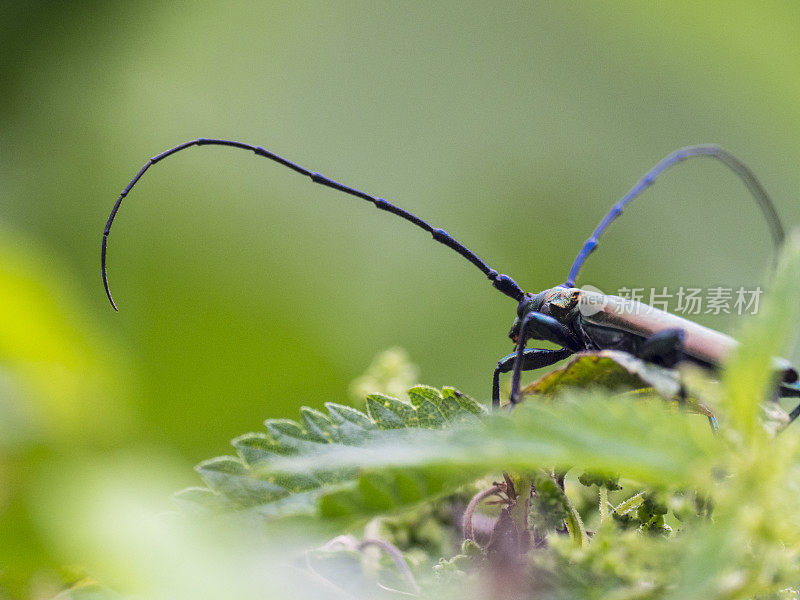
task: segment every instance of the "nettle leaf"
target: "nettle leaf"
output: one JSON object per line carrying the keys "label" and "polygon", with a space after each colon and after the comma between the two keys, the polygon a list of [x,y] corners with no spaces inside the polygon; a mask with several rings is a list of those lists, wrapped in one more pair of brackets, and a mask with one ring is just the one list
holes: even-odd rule
{"label": "nettle leaf", "polygon": [[266,420],[266,431],[246,434],[232,440],[238,456],[215,458],[196,467],[208,488],[208,494],[195,491],[181,493],[180,500],[201,504],[207,501],[214,510],[249,510],[266,518],[306,515],[328,518],[363,519],[435,499],[485,476],[498,477],[502,471],[529,472],[552,465],[570,465],[594,472],[611,472],[655,486],[708,486],[708,471],[718,453],[718,442],[702,418],[666,409],[662,401],[630,396],[613,397],[601,392],[561,392],[561,403],[526,401],[511,413],[489,414],[478,402],[452,388],[436,389],[418,385],[409,391],[410,403],[377,393],[367,398],[367,413],[329,402],[326,412],[302,408],[300,421]]}
{"label": "nettle leaf", "polygon": [[316,441],[313,437],[308,435],[301,425],[293,421],[286,419],[270,419],[264,422],[274,446],[274,452],[283,455],[292,455],[313,449]]}
{"label": "nettle leaf", "polygon": [[[504,470],[524,472],[550,465],[572,465],[585,471],[617,473],[621,476],[655,486],[707,488],[713,484],[708,475],[720,455],[722,443],[713,433],[703,417],[669,409],[661,401],[624,395],[610,397],[599,392],[573,391],[558,403],[524,402],[511,413],[492,414],[477,422],[435,431],[418,428],[382,431],[360,447],[330,446],[323,459],[328,468],[356,468],[362,477],[375,472],[427,473],[441,468],[443,473],[454,473],[465,481]],[[320,457],[295,456],[282,458],[271,466],[291,472],[311,468],[320,461]],[[339,493],[352,493],[351,488],[342,488]]]}
{"label": "nettle leaf", "polygon": [[262,461],[267,461],[274,457],[276,453],[276,445],[273,440],[272,436],[262,433],[248,433],[234,439],[231,443],[234,446],[244,462],[250,465],[255,465]]}
{"label": "nettle leaf", "polygon": [[[614,391],[629,390],[641,395],[656,394],[667,400],[678,400],[681,388],[680,373],[674,369],[667,369],[642,360],[628,353],[614,350],[602,350],[578,353],[563,366],[548,373],[522,390],[523,395],[536,395],[553,396],[568,388],[602,388]],[[713,413],[707,405],[696,398],[690,396],[684,400],[689,411],[713,418]]]}
{"label": "nettle leaf", "polygon": [[338,442],[339,438],[338,429],[331,419],[319,411],[306,407],[302,407],[300,411],[304,427],[309,437],[319,442]]}
{"label": "nettle leaf", "polygon": [[391,397],[378,394],[372,394],[367,396],[367,410],[369,415],[381,429],[400,429],[408,427],[417,427],[419,423],[415,407],[411,405]]}
{"label": "nettle leaf", "polygon": [[456,389],[451,387],[443,387],[442,392],[443,398],[453,397],[461,408],[474,415],[479,417],[488,413],[488,409],[470,397],[460,392]]}
{"label": "nettle leaf", "polygon": [[193,511],[197,510],[204,511],[209,511],[224,510],[226,504],[224,498],[220,495],[207,488],[195,487],[191,487],[176,493],[174,498],[179,506],[188,511]]}
{"label": "nettle leaf", "polygon": [[419,385],[409,389],[407,393],[413,405],[417,407],[426,400],[437,406],[442,402],[442,393],[435,388],[423,385]]}
{"label": "nettle leaf", "polygon": [[376,425],[368,416],[353,408],[346,406],[333,403],[326,403],[325,405],[328,410],[330,418],[335,424],[338,429],[339,439],[342,444],[356,444],[361,443],[367,439],[370,431],[376,429]]}
{"label": "nettle leaf", "polygon": [[[444,387],[441,391],[428,386],[420,385],[412,388],[407,392],[414,407],[422,408],[426,401],[435,407],[443,420],[443,424],[448,423],[453,424],[460,423],[475,422],[475,418],[471,420],[470,415],[478,417],[488,414],[488,409],[470,397],[451,387]],[[431,410],[428,408],[420,412],[425,412]]]}
{"label": "nettle leaf", "polygon": [[680,385],[676,371],[662,368],[643,361],[628,353],[611,350],[596,351],[579,353],[570,359],[565,365],[546,374],[523,390],[524,394],[540,394],[551,395],[565,387],[585,388],[595,386],[614,390],[652,388],[665,397],[671,398],[679,393]]}
{"label": "nettle leaf", "polygon": [[425,465],[425,468],[382,468],[366,470],[351,484],[320,496],[320,515],[329,518],[355,518],[389,512],[404,507],[431,500],[451,492],[476,478],[481,472],[453,468],[447,465]]}
{"label": "nettle leaf", "polygon": [[[423,427],[418,416],[414,427],[368,430],[360,444],[309,442],[302,452],[265,459],[259,452],[253,465],[242,458],[225,457],[204,463],[198,467],[209,488],[229,504],[229,509],[251,508],[266,518],[299,514],[329,518],[362,519],[430,501],[484,476],[496,477],[504,470],[527,474],[544,466],[560,464],[595,472],[611,472],[657,487],[709,490],[714,484],[709,474],[720,457],[721,440],[710,431],[705,418],[668,409],[661,401],[584,392],[565,397],[558,404],[527,401],[511,413],[489,415],[481,419],[462,408],[469,422],[436,430]],[[251,434],[237,439],[237,445],[250,449],[262,443],[263,435]],[[373,399],[375,405],[387,410],[383,403]]]}
{"label": "nettle leaf", "polygon": [[225,497],[236,506],[246,506],[254,504],[273,501],[288,495],[289,491],[269,478],[258,479],[251,477],[249,467],[242,461],[235,457],[223,456],[214,458],[200,463],[196,469],[210,490]]}
{"label": "nettle leaf", "polygon": [[[327,517],[369,515],[420,502],[451,490],[465,482],[464,471],[453,478],[452,469],[426,468],[418,471],[384,468],[368,471],[358,466],[358,461],[345,465],[329,461],[328,456],[370,445],[381,440],[402,448],[405,439],[393,437],[393,433],[414,430],[440,430],[456,425],[479,423],[478,416],[487,414],[487,410],[473,399],[452,388],[438,389],[416,385],[409,393],[411,404],[386,395],[374,394],[367,396],[367,414],[347,406],[333,403],[326,403],[327,413],[306,407],[300,409],[301,420],[271,419],[265,421],[266,431],[245,434],[232,440],[237,456],[218,457],[202,463],[196,468],[208,488],[192,488],[179,493],[177,499],[182,505],[203,506],[213,510],[253,509],[265,517],[287,516],[297,514],[320,514]],[[303,460],[302,465],[286,468],[286,459]]]}
{"label": "nettle leaf", "polygon": [[432,402],[425,400],[417,407],[417,414],[419,426],[423,428],[438,429],[443,428],[447,425],[447,421],[440,409]]}

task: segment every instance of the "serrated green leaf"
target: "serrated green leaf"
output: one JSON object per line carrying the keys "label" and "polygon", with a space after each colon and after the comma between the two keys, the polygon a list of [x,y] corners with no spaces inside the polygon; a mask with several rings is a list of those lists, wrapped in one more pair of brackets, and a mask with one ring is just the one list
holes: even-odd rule
{"label": "serrated green leaf", "polygon": [[454,424],[464,423],[466,419],[464,415],[469,413],[463,409],[455,396],[453,388],[443,390],[441,402],[438,407],[449,423]]}
{"label": "serrated green leaf", "polygon": [[442,398],[441,392],[435,388],[424,385],[418,385],[411,388],[407,392],[410,400],[415,407],[419,407],[426,400],[431,402],[438,407]]}
{"label": "serrated green leaf", "polygon": [[441,391],[428,386],[420,385],[410,389],[408,393],[412,403],[419,409],[426,400],[434,405],[447,423],[456,424],[462,424],[475,421],[467,415],[481,416],[488,413],[487,409],[468,396],[451,387],[444,387]]}
{"label": "serrated green leaf", "polygon": [[237,457],[218,457],[202,462],[195,468],[211,490],[223,495],[239,506],[251,506],[276,500],[287,495],[288,491],[276,483],[255,478],[251,476],[250,471]]}
{"label": "serrated green leaf", "polygon": [[488,414],[488,409],[474,399],[454,388],[448,387],[444,387],[441,394],[449,396],[452,395],[463,409],[478,417]]}
{"label": "serrated green leaf", "polygon": [[431,402],[425,398],[417,407],[417,414],[420,428],[439,429],[446,427],[447,425],[447,421],[441,411]]}
{"label": "serrated green leaf", "polygon": [[213,511],[223,509],[225,505],[224,498],[207,488],[195,487],[190,487],[175,493],[173,498],[177,504],[185,509],[192,510],[196,510]]}
{"label": "serrated green leaf", "polygon": [[372,394],[367,396],[367,409],[370,417],[380,429],[401,429],[411,427],[417,427],[419,423],[415,408],[411,405],[391,397],[378,394]]}
{"label": "serrated green leaf", "polygon": [[[451,388],[444,395],[433,388],[418,386],[412,390],[417,406],[386,396],[374,395],[368,397],[368,414],[343,405],[327,403],[328,414],[308,408],[301,408],[302,424],[288,419],[272,419],[265,422],[267,431],[245,434],[232,440],[240,457],[221,457],[201,464],[197,468],[209,487],[207,496],[219,498],[231,508],[253,508],[263,516],[285,516],[296,510],[304,515],[309,513],[309,501],[324,514],[362,516],[419,502],[462,483],[466,472],[458,473],[457,484],[445,484],[452,476],[450,468],[441,473],[436,466],[423,472],[386,469],[363,471],[357,464],[345,465],[332,463],[327,459],[330,455],[371,444],[377,438],[393,439],[394,434],[423,429],[442,429],[453,424],[478,423],[475,413],[484,411],[466,395],[459,403],[459,393]],[[286,470],[283,462],[293,457],[305,461],[304,466]],[[305,500],[294,503],[289,499],[296,496]],[[402,445],[405,440],[401,437],[392,442]],[[266,507],[277,502],[273,510]]]}
{"label": "serrated green leaf", "polygon": [[320,487],[321,480],[310,473],[263,472],[258,475],[257,480],[262,481],[279,486],[288,492],[294,494],[311,490]]}
{"label": "serrated green leaf", "polygon": [[319,511],[318,506],[321,493],[321,489],[316,489],[310,491],[298,493],[294,493],[280,499],[253,507],[253,510],[264,519],[275,519],[291,517],[310,517],[318,515]]}
{"label": "serrated green leaf", "polygon": [[[585,389],[595,387],[615,391],[631,390],[637,393],[656,394],[667,400],[677,400],[681,389],[681,384],[678,371],[658,366],[640,359],[628,353],[614,350],[603,350],[577,353],[565,365],[546,374],[521,390],[524,395],[541,395],[551,397],[568,388]],[[707,405],[691,396],[683,400],[688,410],[713,418],[713,413]]]}
{"label": "serrated green leaf", "polygon": [[340,424],[345,422],[349,422],[363,429],[368,430],[375,429],[375,425],[367,415],[351,407],[339,404],[329,402],[325,404],[333,421]]}
{"label": "serrated green leaf", "polygon": [[320,442],[327,443],[338,441],[339,435],[336,425],[325,415],[319,411],[308,407],[301,407],[300,412],[308,437]]}
{"label": "serrated green leaf", "polygon": [[249,466],[256,465],[273,459],[276,455],[275,449],[279,446],[275,443],[274,438],[264,433],[256,432],[243,435],[233,439],[231,443],[237,451],[244,462]]}
{"label": "serrated green leaf", "polygon": [[240,477],[246,475],[248,471],[247,467],[237,457],[223,456],[210,459],[199,464],[196,469],[207,481],[212,489],[216,485],[218,480],[224,481],[230,477]]}
{"label": "serrated green leaf", "polygon": [[[267,433],[244,435],[234,441],[242,459],[226,457],[205,463],[198,468],[211,489],[230,501],[231,508],[252,507],[260,514],[286,516],[295,508],[308,515],[310,501],[323,517],[365,518],[435,498],[483,476],[497,476],[503,469],[527,472],[545,465],[568,464],[585,469],[619,472],[623,476],[656,485],[708,485],[707,466],[713,463],[718,441],[709,431],[704,418],[665,410],[663,403],[621,398],[610,400],[602,394],[587,394],[555,404],[525,402],[510,415],[497,414],[478,419],[472,399],[461,400],[453,388],[443,390],[438,406],[428,399],[437,395],[416,388],[417,407],[383,395],[368,397],[368,415],[342,405],[328,405],[328,414],[303,410],[307,427],[285,420],[267,421]],[[319,432],[327,425],[336,425],[342,444],[325,438]],[[267,505],[281,500],[281,508],[270,512]],[[297,495],[306,499],[294,505],[287,498]]]}
{"label": "serrated green leaf", "polygon": [[[423,468],[426,472],[434,466],[449,471],[471,470],[489,472],[506,469],[523,471],[545,465],[570,464],[580,468],[618,472],[623,476],[658,485],[698,485],[703,488],[710,485],[707,468],[719,454],[722,442],[709,430],[705,417],[670,410],[660,402],[585,393],[567,398],[555,405],[527,402],[519,406],[512,415],[492,415],[473,425],[438,431],[415,429],[387,432],[361,447],[333,447],[324,455],[328,467],[358,467],[363,474],[375,469]],[[301,468],[320,459],[284,458],[277,467],[290,470]]]}
{"label": "serrated green leaf", "polygon": [[310,450],[315,447],[316,441],[312,439],[308,438],[307,432],[297,423],[293,421],[285,419],[268,419],[265,423],[268,433],[274,444],[274,452],[283,455],[292,455]]}
{"label": "serrated green leaf", "polygon": [[349,444],[359,444],[366,440],[369,435],[369,432],[376,429],[375,425],[368,416],[355,409],[350,407],[329,402],[325,404],[331,419],[338,427],[339,438],[342,443]]}

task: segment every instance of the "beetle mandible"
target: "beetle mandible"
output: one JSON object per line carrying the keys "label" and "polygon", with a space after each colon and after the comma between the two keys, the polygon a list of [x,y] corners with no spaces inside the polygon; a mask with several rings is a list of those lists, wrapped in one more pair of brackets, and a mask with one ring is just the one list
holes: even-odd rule
{"label": "beetle mandible", "polygon": [[[479,269],[497,290],[517,302],[517,316],[508,335],[515,344],[515,351],[500,360],[493,373],[492,402],[495,408],[500,405],[499,374],[512,372],[510,402],[515,405],[520,399],[520,372],[550,366],[577,352],[605,349],[622,350],[659,365],[671,367],[683,359],[711,368],[718,367],[738,343],[731,337],[662,310],[615,296],[602,295],[574,287],[584,261],[596,248],[603,233],[629,202],[654,183],[658,176],[673,165],[693,157],[709,157],[720,161],[741,179],[759,205],[768,223],[775,246],[780,247],[785,236],[776,211],[767,193],[747,166],[721,147],[710,144],[687,146],[668,155],[650,170],[605,216],[579,252],[564,283],[538,293],[525,293],[511,277],[499,273],[443,229],[436,228],[413,214],[381,198],[370,195],[289,161],[261,147],[230,140],[199,138],[176,146],[149,159],[120,194],[111,211],[102,236],[101,265],[103,285],[112,307],[117,310],[110,290],[107,273],[107,244],[111,227],[123,200],[148,169],[165,158],[190,147],[211,145],[231,147],[251,151],[309,178],[314,182],[372,203],[377,208],[401,217],[431,234],[434,239],[455,251]],[[776,359],[779,397],[800,397],[797,371],[784,359]],[[529,340],[550,341],[561,349],[525,348]],[[800,414],[799,404],[790,414],[790,422]]]}

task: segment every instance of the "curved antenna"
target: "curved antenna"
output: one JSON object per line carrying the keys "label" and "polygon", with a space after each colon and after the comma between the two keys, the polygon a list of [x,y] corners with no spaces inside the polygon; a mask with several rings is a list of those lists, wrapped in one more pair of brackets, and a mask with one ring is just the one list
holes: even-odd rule
{"label": "curved antenna", "polygon": [[719,146],[710,144],[689,146],[677,150],[663,159],[644,176],[637,183],[626,195],[613,206],[583,245],[570,270],[565,286],[573,288],[579,272],[587,257],[595,250],[601,235],[611,222],[621,214],[625,206],[639,194],[653,184],[658,176],[670,167],[689,158],[703,156],[717,159],[733,171],[743,182],[758,203],[769,225],[775,246],[778,248],[782,245],[785,235],[776,210],[768,195],[751,170],[734,156]]}
{"label": "curved antenna", "polygon": [[148,169],[154,164],[173,154],[193,146],[216,145],[249,150],[260,156],[267,158],[300,174],[308,177],[314,182],[362,199],[371,202],[376,208],[390,212],[408,221],[430,233],[434,239],[455,251],[474,265],[491,281],[494,287],[504,294],[519,302],[525,294],[513,279],[492,269],[475,254],[452,237],[445,230],[435,228],[415,215],[384,200],[339,183],[321,174],[312,172],[260,147],[236,141],[200,138],[179,145],[149,159],[120,194],[109,216],[103,233],[101,251],[101,266],[103,283],[108,298],[113,308],[118,310],[111,293],[108,280],[106,262],[108,238],[112,224],[123,200]]}

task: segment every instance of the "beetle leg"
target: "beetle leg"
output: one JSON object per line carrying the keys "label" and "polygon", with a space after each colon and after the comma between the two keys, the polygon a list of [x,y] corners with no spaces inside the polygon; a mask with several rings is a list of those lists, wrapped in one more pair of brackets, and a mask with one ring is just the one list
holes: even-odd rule
{"label": "beetle leg", "polygon": [[800,414],[800,404],[797,405],[789,414],[789,422],[787,425],[792,423]]}
{"label": "beetle leg", "polygon": [[[777,398],[783,398],[800,397],[800,384],[795,383],[793,384],[782,383],[778,386],[777,393]],[[800,403],[789,414],[789,422],[787,425],[794,421],[800,414]]]}
{"label": "beetle leg", "polygon": [[666,368],[673,368],[683,357],[683,344],[685,336],[685,332],[681,329],[667,329],[654,334],[645,340],[639,350],[638,357],[644,360]]}
{"label": "beetle leg", "polygon": [[510,402],[515,405],[518,401],[520,386],[520,379],[523,363],[524,350],[528,339],[534,339],[550,341],[563,346],[562,350],[571,353],[582,350],[583,345],[568,328],[552,317],[538,312],[529,312],[523,319],[521,324],[514,361]]}
{"label": "beetle leg", "polygon": [[[665,368],[672,368],[684,358],[684,343],[685,333],[682,329],[674,328],[658,332],[645,339],[637,354],[643,360]],[[684,406],[687,396],[683,383],[679,381],[679,403]],[[709,417],[709,421],[713,430],[717,430],[716,421]]]}
{"label": "beetle leg", "polygon": [[[532,348],[523,350],[520,371],[529,371],[549,366],[571,355],[572,351],[565,349],[558,350]],[[499,408],[500,402],[499,375],[505,373],[512,371],[517,355],[516,351],[502,358],[498,363],[493,375],[492,394],[492,405],[493,409]]]}
{"label": "beetle leg", "polygon": [[523,348],[528,339],[545,340],[557,344],[574,352],[578,352],[584,349],[584,345],[568,328],[553,317],[537,312],[528,312],[522,320],[518,337],[521,343]]}

